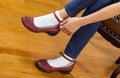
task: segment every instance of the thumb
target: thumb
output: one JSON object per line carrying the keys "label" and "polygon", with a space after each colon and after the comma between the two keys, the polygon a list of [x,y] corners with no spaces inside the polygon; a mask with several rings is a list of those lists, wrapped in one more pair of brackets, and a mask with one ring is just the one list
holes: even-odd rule
{"label": "thumb", "polygon": [[65,24],[67,23],[67,20],[66,20],[62,22],[61,21],[60,26],[66,25]]}
{"label": "thumb", "polygon": [[60,28],[63,28],[64,26],[68,21],[66,20],[60,23]]}

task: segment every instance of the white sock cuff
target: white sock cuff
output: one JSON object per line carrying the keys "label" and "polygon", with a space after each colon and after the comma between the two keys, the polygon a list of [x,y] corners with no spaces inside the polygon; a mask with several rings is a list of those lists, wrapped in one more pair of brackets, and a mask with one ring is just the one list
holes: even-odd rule
{"label": "white sock cuff", "polygon": [[56,11],[55,13],[61,22],[62,20],[63,22],[63,18],[60,16],[59,11]]}
{"label": "white sock cuff", "polygon": [[74,59],[65,54],[63,55],[68,58],[70,60],[74,60]]}

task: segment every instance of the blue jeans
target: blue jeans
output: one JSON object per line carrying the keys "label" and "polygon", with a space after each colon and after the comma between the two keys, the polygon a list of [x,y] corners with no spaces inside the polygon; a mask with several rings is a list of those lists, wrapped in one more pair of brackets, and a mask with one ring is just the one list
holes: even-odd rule
{"label": "blue jeans", "polygon": [[[64,53],[70,57],[74,59],[76,59],[78,55],[79,55],[81,51],[85,46],[88,42],[98,29],[100,25],[100,22],[94,22],[96,23],[89,24],[80,28],[72,37],[68,43],[65,49]],[[67,10],[68,15],[72,17],[77,15],[80,11],[86,8],[87,8],[87,9],[83,15],[84,16],[88,15],[108,5],[112,3],[111,2],[110,0],[73,0],[65,6],[66,12]]]}

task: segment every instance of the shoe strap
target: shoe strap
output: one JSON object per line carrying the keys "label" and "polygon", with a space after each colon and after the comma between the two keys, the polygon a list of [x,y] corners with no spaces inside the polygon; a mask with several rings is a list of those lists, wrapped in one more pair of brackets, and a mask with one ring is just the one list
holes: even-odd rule
{"label": "shoe strap", "polygon": [[76,62],[73,60],[71,60],[65,56],[62,52],[59,52],[65,59],[71,62]]}
{"label": "shoe strap", "polygon": [[55,12],[53,14],[59,23],[61,22],[59,18],[57,16]]}

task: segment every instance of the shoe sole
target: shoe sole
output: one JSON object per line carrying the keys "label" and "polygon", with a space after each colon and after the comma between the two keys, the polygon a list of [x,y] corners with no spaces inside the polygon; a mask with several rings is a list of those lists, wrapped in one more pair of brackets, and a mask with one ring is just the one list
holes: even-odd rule
{"label": "shoe sole", "polygon": [[[51,72],[47,72],[40,67],[38,65],[36,61],[35,65],[38,69],[46,73],[53,73]],[[68,74],[72,71],[65,71],[59,70],[61,71],[57,71],[63,74]]]}

